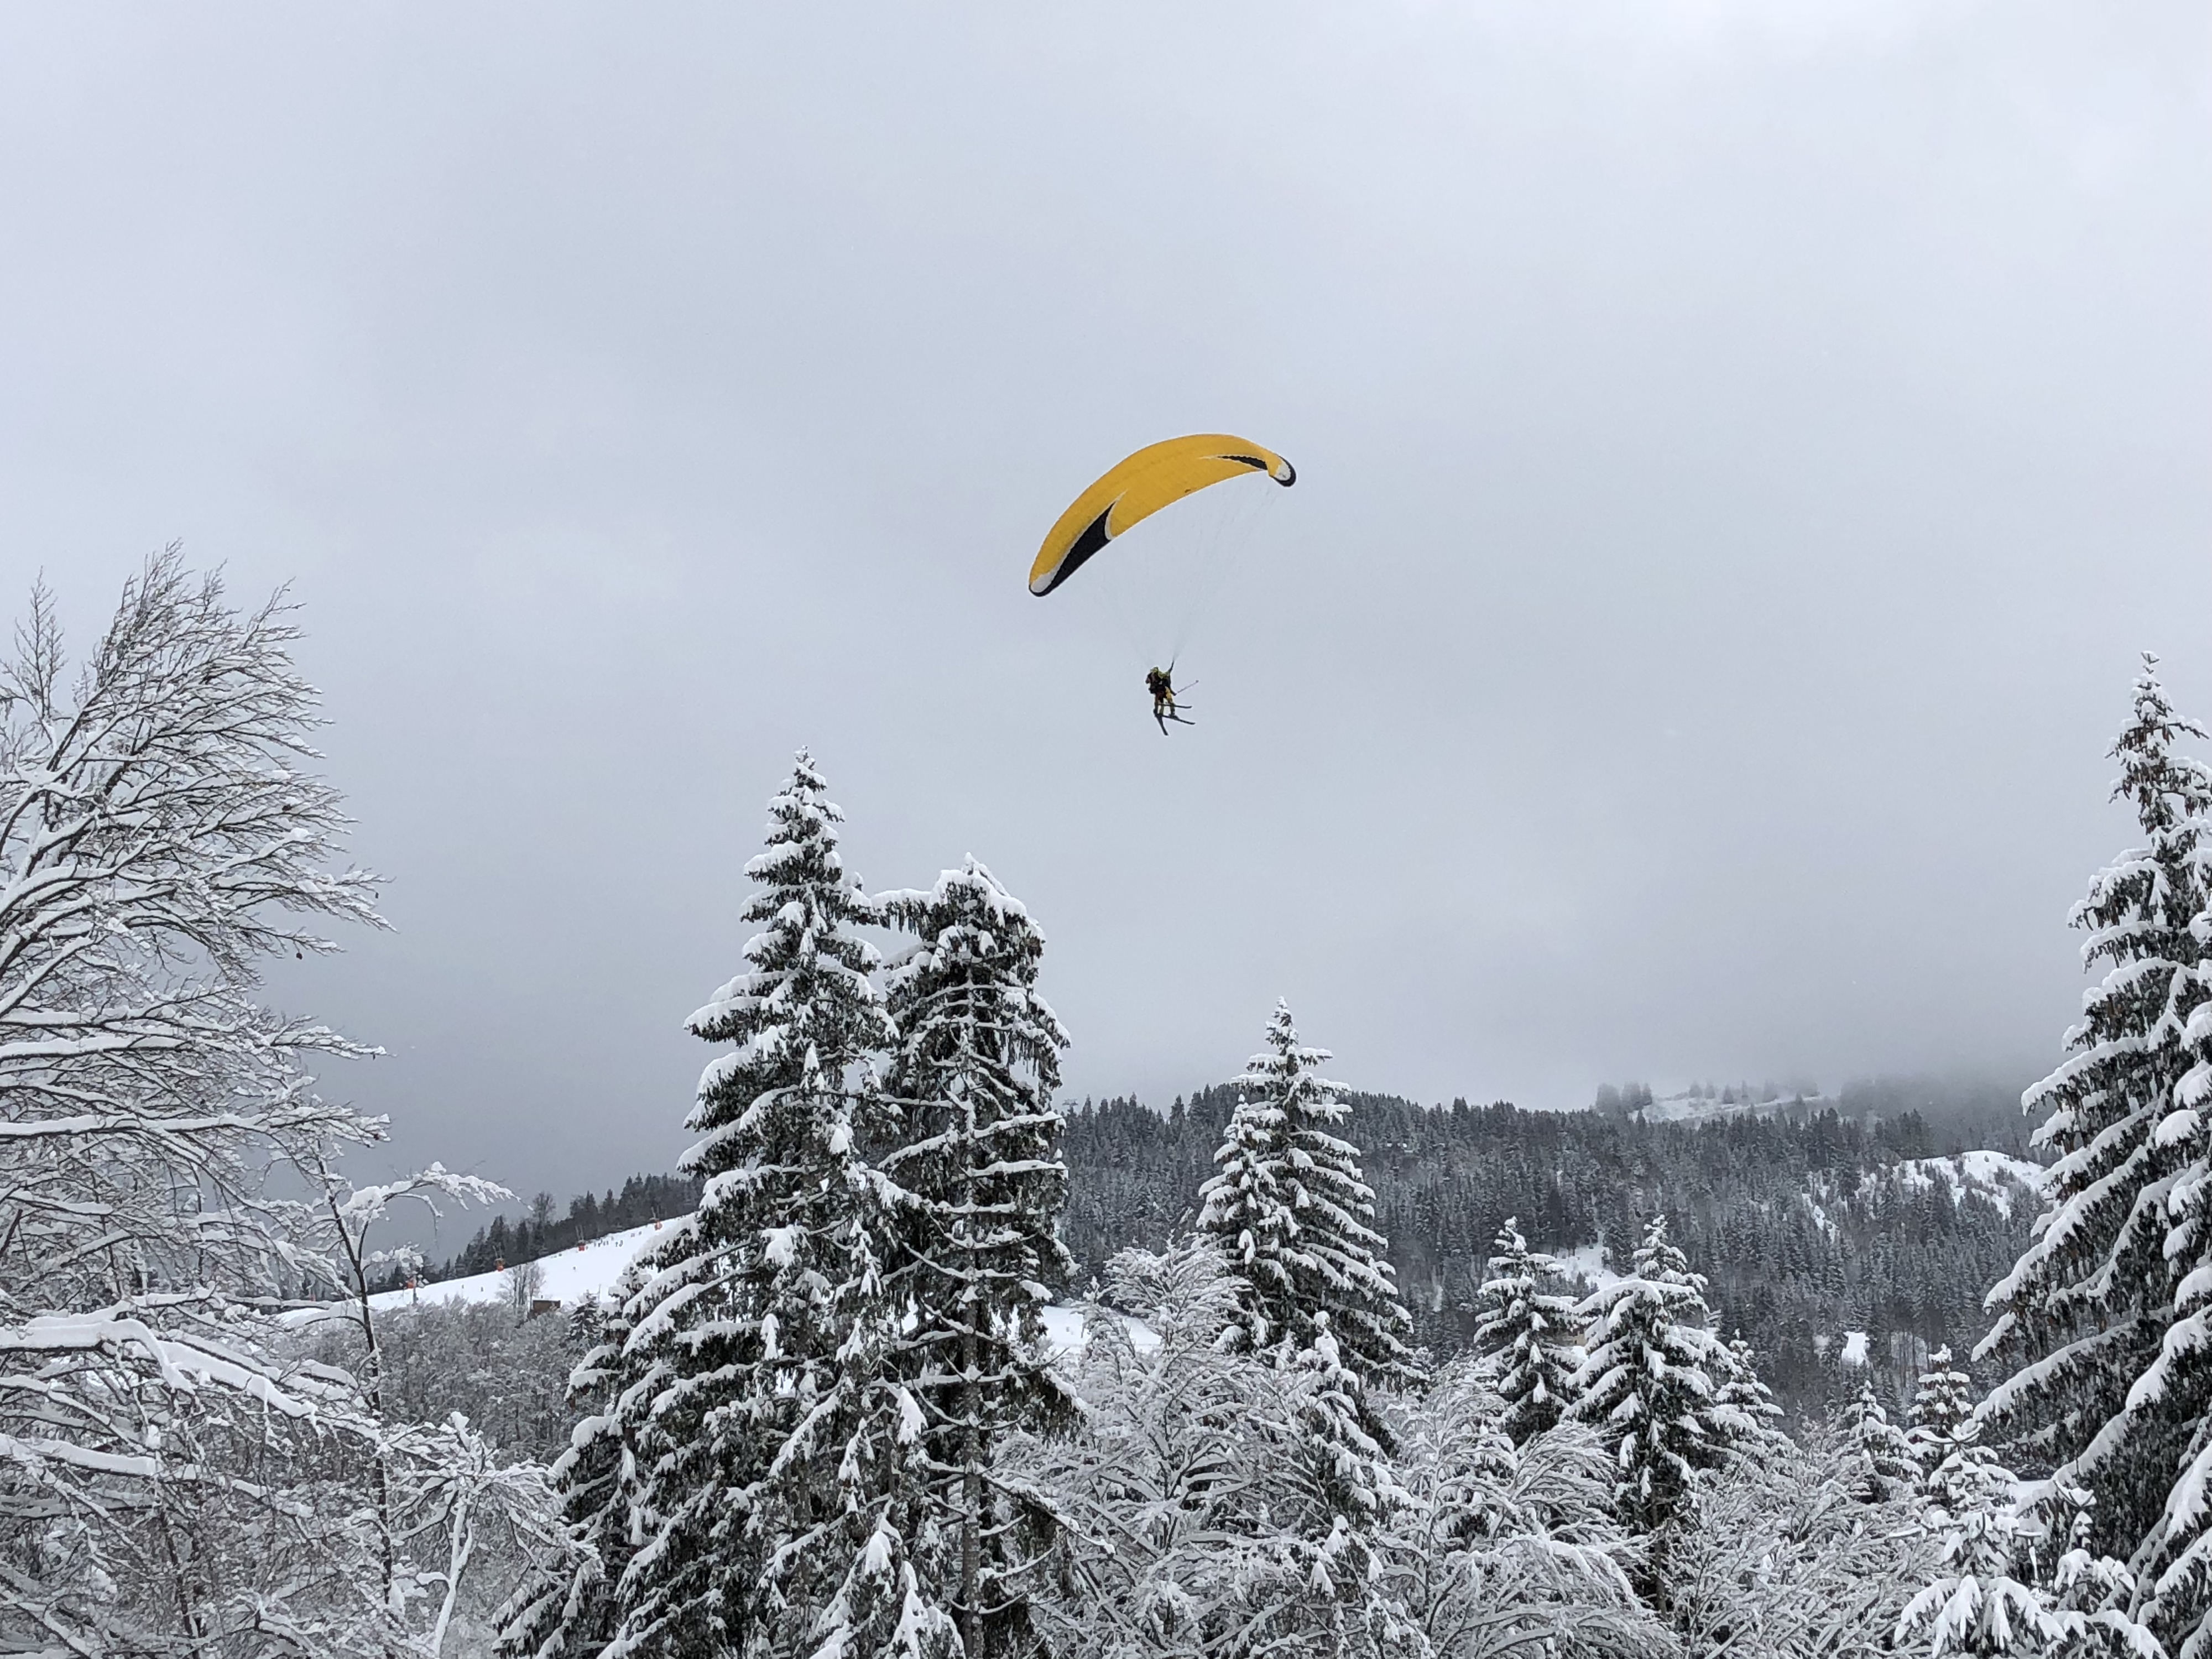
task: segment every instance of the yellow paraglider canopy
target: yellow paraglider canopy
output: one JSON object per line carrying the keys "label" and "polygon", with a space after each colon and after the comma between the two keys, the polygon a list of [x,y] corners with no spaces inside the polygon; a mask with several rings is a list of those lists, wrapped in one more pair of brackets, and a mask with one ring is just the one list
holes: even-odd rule
{"label": "yellow paraglider canopy", "polygon": [[1286,488],[1295,482],[1296,471],[1284,458],[1247,440],[1224,434],[1182,436],[1151,445],[1127,457],[1092,483],[1060,516],[1044,541],[1030,573],[1029,591],[1040,597],[1053,592],[1110,540],[1155,513],[1207,486],[1260,471]]}

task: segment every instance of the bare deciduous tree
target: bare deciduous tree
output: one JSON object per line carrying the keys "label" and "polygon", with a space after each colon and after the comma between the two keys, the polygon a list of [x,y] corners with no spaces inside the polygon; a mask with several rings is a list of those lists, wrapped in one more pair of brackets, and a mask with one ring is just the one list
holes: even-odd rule
{"label": "bare deciduous tree", "polygon": [[53,602],[40,588],[0,674],[0,1646],[82,1656],[434,1651],[452,1622],[459,1579],[498,1492],[527,1498],[527,1472],[495,1473],[465,1425],[394,1430],[351,1374],[300,1359],[273,1316],[364,1287],[362,1236],[386,1194],[354,1193],[330,1173],[341,1153],[381,1137],[381,1125],[318,1096],[309,1066],[365,1051],[320,1024],[275,1013],[256,1000],[258,967],[268,957],[334,950],[317,928],[331,920],[379,925],[369,875],[335,863],[345,821],[337,791],[308,772],[317,698],[291,661],[296,632],[282,598],[254,611],[233,608],[216,576],[189,574],[173,548],[147,563],[82,668],[69,672]]}

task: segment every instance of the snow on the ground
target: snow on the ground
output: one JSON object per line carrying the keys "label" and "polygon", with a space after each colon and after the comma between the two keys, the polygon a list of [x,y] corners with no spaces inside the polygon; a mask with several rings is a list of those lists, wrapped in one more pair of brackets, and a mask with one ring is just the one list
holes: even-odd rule
{"label": "snow on the ground", "polygon": [[1566,1274],[1587,1279],[1595,1289],[1602,1290],[1620,1282],[1621,1276],[1609,1269],[1605,1263],[1602,1243],[1578,1244],[1568,1250],[1553,1252]]}
{"label": "snow on the ground", "polygon": [[1863,1368],[1869,1362],[1869,1334],[1863,1331],[1848,1331],[1844,1334],[1844,1342],[1839,1358],[1840,1364]]}
{"label": "snow on the ground", "polygon": [[[670,1223],[652,1223],[612,1234],[539,1259],[540,1279],[535,1298],[568,1306],[610,1293],[623,1271]],[[374,1296],[371,1305],[380,1312],[424,1303],[504,1303],[509,1299],[513,1280],[508,1272],[494,1272],[430,1283]]]}
{"label": "snow on the ground", "polygon": [[[1043,1310],[1046,1348],[1053,1354],[1071,1354],[1079,1352],[1085,1343],[1085,1312],[1079,1308],[1050,1304]],[[1124,1316],[1123,1320],[1129,1332],[1133,1346],[1139,1352],[1148,1352],[1158,1346],[1160,1339],[1155,1332],[1138,1320]]]}
{"label": "snow on the ground", "polygon": [[[571,1308],[584,1301],[609,1296],[623,1271],[673,1221],[629,1229],[539,1259],[540,1279],[533,1299]],[[505,1304],[511,1298],[511,1273],[501,1271],[425,1284],[372,1297],[372,1306],[380,1312],[423,1304]],[[1076,1352],[1084,1342],[1084,1316],[1080,1308],[1049,1306],[1043,1310],[1047,1346],[1054,1353]],[[1133,1340],[1141,1351],[1158,1346],[1158,1338],[1134,1320],[1129,1322]]]}
{"label": "snow on the ground", "polygon": [[2015,1197],[2039,1192],[2046,1172],[2039,1164],[1984,1148],[1946,1157],[1910,1160],[1893,1166],[1892,1173],[1905,1185],[1925,1188],[1940,1181],[1950,1186],[1954,1198],[1962,1198],[1971,1192],[1987,1199],[2009,1218]]}

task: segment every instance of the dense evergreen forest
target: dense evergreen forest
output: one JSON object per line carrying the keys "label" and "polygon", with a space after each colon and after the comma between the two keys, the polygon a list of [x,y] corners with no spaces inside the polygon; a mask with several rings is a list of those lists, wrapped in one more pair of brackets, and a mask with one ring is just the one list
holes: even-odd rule
{"label": "dense evergreen forest", "polygon": [[[1529,1240],[1559,1254],[1595,1244],[1584,1261],[1623,1272],[1646,1218],[1662,1212],[1696,1270],[1708,1276],[1721,1322],[1749,1340],[1775,1392],[1795,1410],[1848,1397],[1866,1373],[1842,1364],[1844,1332],[1865,1332],[1869,1359],[1886,1395],[1902,1399],[1931,1347],[1966,1351],[1987,1326],[1981,1297],[2021,1252],[2034,1204],[1911,1176],[1899,1166],[1994,1139],[2015,1126],[1991,1119],[1993,1091],[1936,1091],[1883,1084],[1847,1092],[1838,1106],[1680,1123],[1606,1114],[1524,1111],[1507,1103],[1429,1109],[1392,1097],[1352,1093],[1347,1136],[1362,1148],[1382,1232],[1422,1341],[1441,1356],[1464,1351],[1473,1334],[1474,1298],[1499,1224],[1515,1216]],[[1084,1103],[1070,1110],[1064,1147],[1073,1181],[1063,1232],[1083,1279],[1100,1274],[1113,1252],[1134,1243],[1157,1250],[1189,1219],[1236,1097],[1233,1091],[1218,1087],[1176,1102],[1164,1115],[1128,1098]]]}
{"label": "dense evergreen forest", "polygon": [[[1394,1096],[1353,1093],[1348,1134],[1358,1145],[1419,1340],[1440,1358],[1464,1351],[1473,1335],[1474,1301],[1499,1224],[1515,1216],[1532,1243],[1580,1261],[1622,1272],[1644,1220],[1661,1212],[1697,1270],[1709,1276],[1720,1318],[1753,1345],[1771,1387],[1794,1412],[1850,1395],[1867,1372],[1844,1363],[1844,1333],[1865,1333],[1867,1360],[1885,1396],[1902,1403],[1926,1354],[1943,1344],[1965,1353],[1987,1327],[1981,1297],[2021,1253],[2034,1205],[1899,1174],[1899,1165],[1981,1146],[2022,1154],[2027,1132],[2012,1090],[1883,1080],[1849,1087],[1836,1102],[1691,1122],[1647,1121],[1632,1109],[1650,1098],[1638,1085],[1600,1094],[1608,1110],[1529,1112],[1504,1103],[1427,1109]],[[1164,1113],[1127,1097],[1070,1107],[1062,1151],[1072,1177],[1063,1236],[1078,1264],[1074,1291],[1101,1278],[1113,1253],[1133,1244],[1158,1250],[1192,1219],[1236,1095],[1225,1085],[1177,1098]],[[564,1217],[541,1194],[520,1218],[495,1218],[431,1279],[478,1273],[690,1209],[696,1183],[657,1174],[572,1200]]]}

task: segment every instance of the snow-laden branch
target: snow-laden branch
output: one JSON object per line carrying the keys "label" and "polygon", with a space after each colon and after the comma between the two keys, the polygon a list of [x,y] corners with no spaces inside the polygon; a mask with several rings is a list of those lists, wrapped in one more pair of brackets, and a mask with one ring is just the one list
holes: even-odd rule
{"label": "snow-laden branch", "polygon": [[270,1012],[255,997],[264,960],[334,949],[320,930],[332,921],[377,925],[371,878],[337,859],[346,823],[337,791],[308,772],[318,701],[289,657],[297,634],[282,598],[255,611],[234,609],[216,577],[188,574],[173,550],[148,563],[80,671],[68,673],[52,600],[40,590],[0,672],[0,1647],[13,1651],[184,1659],[226,1655],[368,1659],[438,1653],[489,1530],[517,1539],[550,1524],[541,1473],[502,1465],[463,1424],[395,1428],[379,1410],[374,1376],[313,1361],[274,1315],[365,1289],[367,1231],[400,1200],[503,1197],[490,1183],[434,1169],[408,1182],[355,1190],[334,1174],[343,1151],[381,1139],[381,1124],[321,1099],[307,1066],[368,1052],[319,1024]]}

